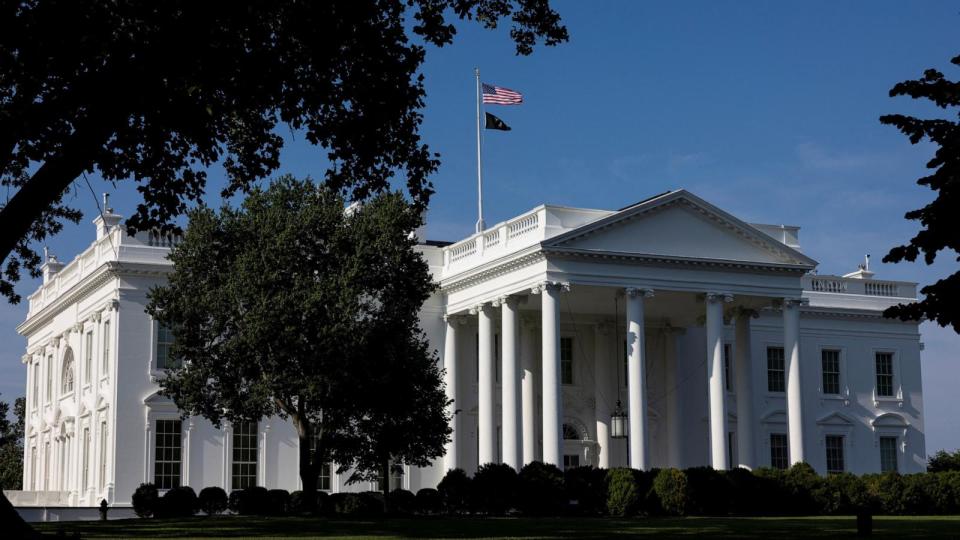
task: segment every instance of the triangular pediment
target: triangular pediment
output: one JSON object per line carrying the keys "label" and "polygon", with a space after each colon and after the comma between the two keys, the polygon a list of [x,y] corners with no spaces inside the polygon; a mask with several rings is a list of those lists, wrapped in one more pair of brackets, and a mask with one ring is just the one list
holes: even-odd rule
{"label": "triangular pediment", "polygon": [[777,241],[761,231],[684,190],[678,190],[648,200],[567,232],[543,243],[545,247],[585,252],[651,256],[667,258],[730,261],[764,265],[815,267],[816,261]]}
{"label": "triangular pediment", "polygon": [[854,425],[854,421],[839,412],[832,412],[818,419],[816,424],[823,426],[837,426],[848,427]]}

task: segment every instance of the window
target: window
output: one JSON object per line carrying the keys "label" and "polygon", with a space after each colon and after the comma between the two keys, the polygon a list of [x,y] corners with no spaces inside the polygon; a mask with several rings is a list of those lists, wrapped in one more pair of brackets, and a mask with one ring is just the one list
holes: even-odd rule
{"label": "window", "polygon": [[33,391],[32,402],[34,407],[38,406],[39,398],[39,362],[33,364],[32,368],[33,370]]}
{"label": "window", "polygon": [[93,347],[93,333],[88,331],[85,335],[84,367],[84,382],[88,384],[91,382]]}
{"label": "window", "polygon": [[102,364],[101,371],[103,376],[107,376],[109,372],[110,346],[111,341],[110,330],[111,327],[109,319],[103,323],[102,329],[103,333],[102,360]]}
{"label": "window", "polygon": [[844,464],[844,454],[843,443],[844,437],[836,435],[829,435],[825,437],[826,459],[827,470],[828,474],[842,473],[845,469]]}
{"label": "window", "polygon": [[83,431],[83,446],[82,450],[83,454],[82,467],[82,488],[85,492],[89,485],[89,464],[91,440],[90,429],[89,427],[85,427]]}
{"label": "window", "polygon": [[398,466],[391,462],[390,473],[390,487],[391,491],[397,489],[403,489],[403,480],[404,472],[402,466]]}
{"label": "window", "polygon": [[107,436],[107,426],[106,421],[102,421],[100,425],[100,463],[99,486],[101,491],[105,488],[106,482],[107,452],[108,439]]}
{"label": "window", "polygon": [[784,351],[783,347],[767,347],[767,362],[768,392],[785,392],[785,374]]}
{"label": "window", "polygon": [[574,383],[573,376],[573,339],[568,337],[560,339],[560,357],[561,379],[561,384],[567,385],[571,385]]}
{"label": "window", "polygon": [[44,448],[44,462],[43,466],[44,470],[43,489],[48,491],[50,484],[49,485],[50,477],[50,442],[46,442]]}
{"label": "window", "polygon": [[777,433],[775,434],[770,434],[770,445],[771,467],[778,469],[788,469],[788,457],[787,438],[786,434]]}
{"label": "window", "polygon": [[30,472],[30,485],[33,490],[37,490],[38,486],[36,484],[37,460],[37,450],[36,446],[32,446],[31,449]]}
{"label": "window", "polygon": [[493,353],[495,376],[494,381],[497,383],[501,382],[501,366],[500,355],[501,351],[500,340],[500,334],[494,334],[494,338]]}
{"label": "window", "polygon": [[257,442],[258,422],[240,422],[234,425],[233,438],[232,489],[242,489],[255,486],[257,481],[257,475],[258,447]]}
{"label": "window", "polygon": [[332,465],[328,463],[323,463],[320,468],[318,479],[317,489],[327,491],[331,490]]}
{"label": "window", "polygon": [[73,391],[74,387],[74,361],[72,349],[68,348],[64,356],[63,364],[63,368],[61,380],[61,393],[65,394]]}
{"label": "window", "polygon": [[180,367],[180,363],[172,360],[170,356],[171,347],[173,343],[173,334],[167,326],[158,323],[156,347],[157,369],[175,368]]}
{"label": "window", "polygon": [[182,427],[181,420],[156,420],[156,429],[154,475],[154,483],[158,489],[170,489],[180,486],[182,451]]}
{"label": "window", "polygon": [[724,386],[726,391],[731,392],[733,391],[733,387],[731,369],[731,344],[724,344],[723,349],[723,359],[724,381]]}
{"label": "window", "polygon": [[822,390],[823,394],[831,394],[836,395],[840,394],[840,350],[822,350],[821,354],[822,358]]}
{"label": "window", "polygon": [[888,352],[876,352],[876,396],[891,397],[894,395],[893,389],[894,385],[893,380],[893,354]]}
{"label": "window", "polygon": [[562,429],[562,435],[564,440],[580,440],[581,438],[577,428],[569,424],[563,424]]}
{"label": "window", "polygon": [[580,466],[579,454],[572,454],[570,455],[563,455],[563,463],[564,469],[574,468]]}
{"label": "window", "polygon": [[47,374],[46,385],[46,392],[45,396],[48,403],[52,400],[53,376],[53,357],[51,354],[47,359],[47,365],[46,370]]}
{"label": "window", "polygon": [[879,437],[881,472],[898,472],[897,445],[897,437]]}
{"label": "window", "polygon": [[731,431],[727,433],[728,469],[732,469],[738,466],[738,459],[736,443],[736,433]]}

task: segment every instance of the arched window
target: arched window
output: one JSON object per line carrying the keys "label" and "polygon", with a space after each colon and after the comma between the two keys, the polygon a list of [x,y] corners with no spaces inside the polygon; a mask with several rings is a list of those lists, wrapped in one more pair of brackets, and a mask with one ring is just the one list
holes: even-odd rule
{"label": "arched window", "polygon": [[563,426],[563,430],[562,432],[564,440],[580,440],[581,438],[580,434],[577,428],[570,424],[565,423]]}
{"label": "arched window", "polygon": [[72,351],[72,349],[68,348],[64,356],[61,380],[61,391],[65,394],[73,391],[74,387],[74,357]]}

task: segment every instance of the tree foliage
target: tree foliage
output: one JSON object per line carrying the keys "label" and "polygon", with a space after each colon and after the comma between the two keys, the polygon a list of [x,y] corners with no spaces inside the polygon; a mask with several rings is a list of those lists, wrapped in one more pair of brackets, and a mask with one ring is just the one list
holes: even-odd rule
{"label": "tree foliage", "polygon": [[25,412],[25,400],[22,396],[14,401],[13,411],[16,420],[12,422],[8,419],[9,404],[5,402],[0,402],[0,489],[15,490],[21,489],[23,472]]}
{"label": "tree foliage", "polygon": [[166,285],[151,290],[148,312],[171,329],[175,340],[169,355],[175,364],[160,381],[161,392],[171,397],[184,413],[206,417],[214,423],[257,420],[274,415],[291,419],[300,439],[300,470],[304,493],[313,493],[320,465],[332,461],[344,468],[356,465],[362,475],[379,471],[387,459],[396,464],[422,465],[441,454],[449,432],[441,372],[419,326],[418,310],[434,289],[425,260],[417,250],[413,231],[422,224],[420,211],[397,192],[383,193],[345,212],[345,199],[333,188],[283,176],[265,190],[254,189],[240,208],[194,209],[182,242],[170,252],[174,268]]}
{"label": "tree foliage", "polygon": [[230,179],[222,195],[244,191],[276,170],[283,141],[278,132],[291,129],[324,150],[329,164],[324,177],[329,186],[357,200],[387,189],[397,176],[418,204],[425,205],[432,190],[428,176],[438,168],[437,158],[419,138],[425,94],[421,71],[427,44],[441,46],[451,43],[457,30],[451,21],[473,20],[490,29],[509,18],[517,53],[527,55],[539,41],[550,46],[566,40],[568,34],[547,0],[357,0],[241,2],[176,0],[145,2],[133,0],[78,2],[71,0],[0,0],[0,184],[14,194],[0,208],[0,261],[7,261],[0,279],[0,293],[15,303],[19,298],[12,289],[23,269],[37,277],[41,262],[32,245],[59,231],[65,219],[77,222],[81,214],[63,204],[63,194],[81,174],[95,172],[108,181],[133,179],[143,200],[127,223],[129,229],[173,228],[172,220],[205,194],[208,167],[220,162]]}
{"label": "tree foliage", "polygon": [[927,472],[937,472],[956,471],[960,472],[960,450],[949,452],[945,450],[940,450],[928,458]]}
{"label": "tree foliage", "polygon": [[[914,145],[926,139],[939,147],[926,166],[932,173],[917,180],[919,185],[928,187],[936,193],[936,198],[924,207],[906,213],[905,219],[920,221],[921,229],[907,244],[895,247],[884,257],[883,262],[915,261],[921,254],[928,265],[933,263],[941,251],[950,249],[960,262],[960,167],[960,123],[950,118],[925,119],[899,114],[893,114],[880,117],[881,123],[896,126]],[[951,326],[960,334],[960,269],[950,275],[922,288],[923,299],[917,302],[891,307],[885,312],[886,316],[909,320],[933,319],[942,326]],[[927,69],[920,79],[900,82],[890,90],[890,96],[908,96],[914,99],[925,99],[960,119],[960,82],[948,80],[938,69]],[[953,65],[960,66],[960,55],[950,60]]]}

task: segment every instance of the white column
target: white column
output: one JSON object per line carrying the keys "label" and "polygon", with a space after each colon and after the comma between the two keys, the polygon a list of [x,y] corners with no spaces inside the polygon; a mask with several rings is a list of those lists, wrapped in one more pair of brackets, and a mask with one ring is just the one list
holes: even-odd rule
{"label": "white column", "polygon": [[645,351],[644,298],[653,296],[653,291],[649,289],[626,288],[626,336],[628,348],[628,372],[629,462],[630,467],[641,470],[649,468],[648,452],[647,401],[645,363]]}
{"label": "white column", "polygon": [[519,323],[516,297],[505,297],[498,300],[501,307],[501,342],[502,346],[501,391],[502,421],[501,425],[502,439],[502,462],[519,471],[521,464],[521,458],[518,415],[520,407],[520,392],[519,369],[517,358],[518,352],[518,337]]}
{"label": "white column", "polygon": [[598,459],[597,468],[610,468],[610,418],[614,404],[615,394],[612,369],[616,369],[616,365],[611,366],[608,344],[610,336],[610,327],[606,322],[596,325],[594,339],[594,356],[595,404],[596,438],[598,446]]}
{"label": "white column", "polygon": [[560,310],[559,295],[564,285],[556,283],[545,283],[538,288],[542,294],[542,362],[541,366],[542,374],[543,422],[542,434],[543,442],[543,462],[562,468],[562,440],[561,436],[562,408],[562,397],[560,383]]}
{"label": "white column", "polygon": [[680,364],[676,354],[676,332],[668,328],[665,333],[665,369],[668,395],[666,401],[667,416],[668,462],[671,467],[678,468],[683,468],[683,433],[681,387],[682,376],[680,372]]}
{"label": "white column", "polygon": [[478,354],[479,369],[478,378],[478,437],[479,441],[478,460],[478,466],[496,462],[496,431],[494,394],[493,333],[493,308],[488,304],[482,304],[476,308],[478,316],[478,331],[479,335]]}
{"label": "white column", "polygon": [[756,316],[756,311],[741,309],[737,315],[735,331],[735,384],[737,408],[737,438],[738,460],[740,466],[751,470],[755,467],[753,397],[752,362],[750,334],[750,319]]}
{"label": "white column", "polygon": [[446,446],[444,461],[444,471],[459,468],[459,453],[458,440],[460,428],[460,417],[457,413],[459,402],[457,383],[458,379],[457,340],[457,327],[460,323],[460,318],[453,315],[444,316],[445,324],[444,360],[446,396],[450,403],[447,408],[447,412],[451,415],[450,426],[451,430],[450,439]]}
{"label": "white column", "polygon": [[783,306],[784,328],[784,350],[786,366],[787,414],[790,463],[805,462],[804,451],[803,419],[801,393],[799,339],[799,333],[800,299],[785,299]]}
{"label": "white column", "polygon": [[535,373],[536,349],[536,325],[527,325],[521,341],[522,349],[522,363],[523,367],[521,392],[522,410],[522,443],[523,465],[527,464],[537,460],[536,378]]}
{"label": "white column", "polygon": [[723,311],[724,303],[733,300],[731,295],[712,293],[707,293],[705,298],[706,308],[706,322],[707,370],[709,397],[709,423],[710,427],[709,436],[711,451],[711,466],[717,470],[724,470],[728,468],[726,411],[723,360]]}

